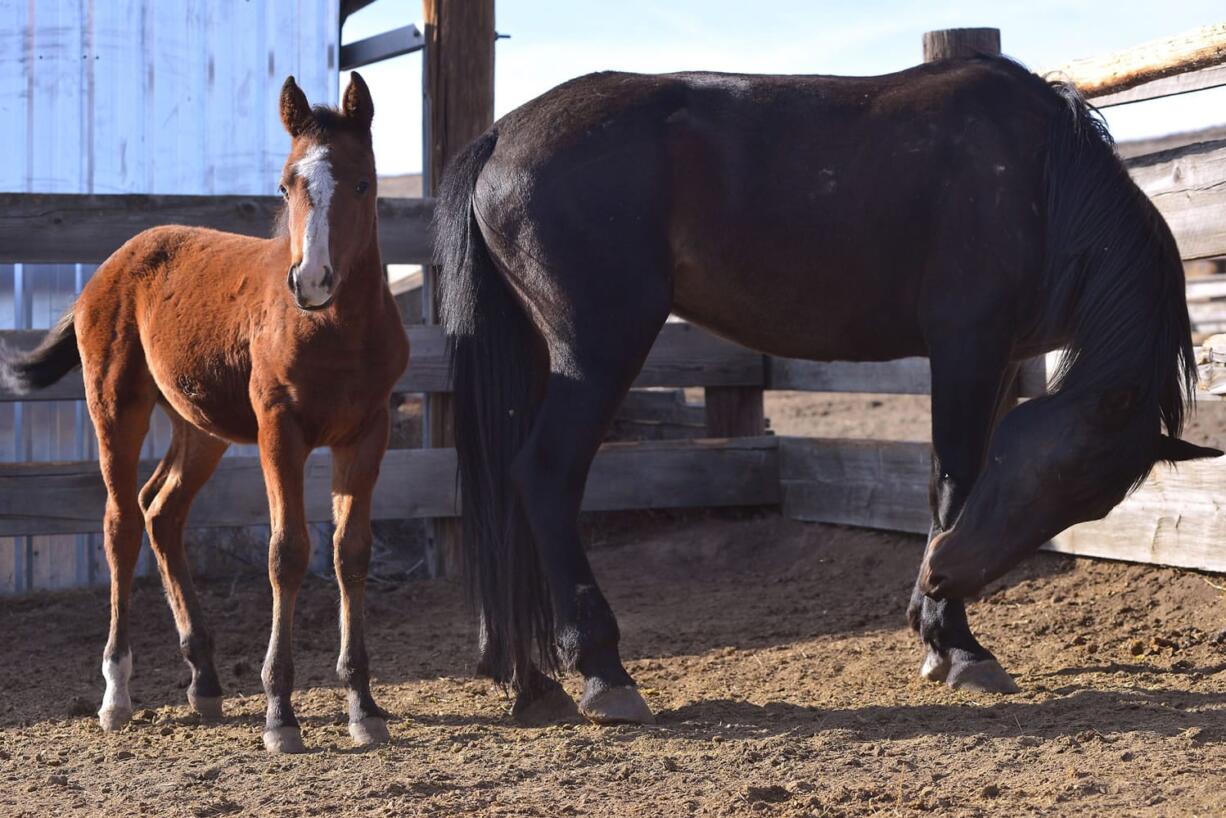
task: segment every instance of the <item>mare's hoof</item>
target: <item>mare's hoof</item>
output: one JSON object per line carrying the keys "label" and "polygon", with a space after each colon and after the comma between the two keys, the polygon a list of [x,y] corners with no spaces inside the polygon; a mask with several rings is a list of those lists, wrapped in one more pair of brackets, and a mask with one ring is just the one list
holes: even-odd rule
{"label": "mare's hoof", "polygon": [[919,672],[920,677],[931,682],[938,683],[946,681],[951,665],[950,658],[929,646]]}
{"label": "mare's hoof", "polygon": [[284,726],[264,730],[263,741],[267,751],[274,754],[289,753],[303,753],[307,751],[303,742],[300,728],[296,726]]}
{"label": "mare's hoof", "polygon": [[509,715],[521,726],[531,726],[556,723],[575,719],[580,713],[574,701],[557,681],[542,674],[534,683],[536,687],[519,693]]}
{"label": "mare's hoof", "polygon": [[578,706],[582,715],[594,723],[603,725],[625,723],[649,724],[654,723],[655,718],[635,686],[602,687],[597,688],[589,683],[589,689]]}
{"label": "mare's hoof", "polygon": [[355,746],[362,748],[369,748],[385,744],[390,740],[390,736],[385,719],[379,716],[371,716],[349,724],[348,729]]}
{"label": "mare's hoof", "polygon": [[221,720],[223,716],[222,696],[196,696],[189,692],[188,697],[189,704],[204,722],[213,722]]}
{"label": "mare's hoof", "polygon": [[108,707],[100,710],[98,714],[99,722],[102,729],[107,732],[116,732],[123,728],[126,723],[131,719],[132,711],[130,708],[117,707]]}
{"label": "mare's hoof", "polygon": [[1008,694],[1018,693],[1020,689],[1012,678],[994,658],[955,663],[946,679],[950,688],[985,693]]}

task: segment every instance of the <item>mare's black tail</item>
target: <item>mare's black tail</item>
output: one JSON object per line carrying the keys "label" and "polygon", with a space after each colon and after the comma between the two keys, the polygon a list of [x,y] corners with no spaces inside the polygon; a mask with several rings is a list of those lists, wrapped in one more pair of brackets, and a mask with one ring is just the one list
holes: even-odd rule
{"label": "mare's black tail", "polygon": [[463,558],[471,596],[479,605],[484,627],[482,672],[517,689],[529,680],[529,668],[534,656],[548,672],[556,670],[553,611],[537,552],[511,478],[511,463],[529,433],[540,398],[547,368],[539,335],[493,262],[478,225],[473,200],[475,184],[497,141],[497,132],[490,129],[454,159],[445,176],[437,203],[435,233],[436,257],[441,261],[440,314],[447,335],[454,382],[453,405],[462,500]]}

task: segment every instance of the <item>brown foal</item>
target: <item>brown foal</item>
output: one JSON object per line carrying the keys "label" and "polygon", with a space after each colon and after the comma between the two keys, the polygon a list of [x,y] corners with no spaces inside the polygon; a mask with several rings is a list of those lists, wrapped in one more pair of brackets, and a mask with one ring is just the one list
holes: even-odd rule
{"label": "brown foal", "polygon": [[[291,77],[281,90],[280,113],[293,144],[280,181],[286,203],[284,235],[266,240],[182,226],[154,228],[131,239],[102,265],[72,308],[34,353],[6,360],[3,375],[27,390],[47,386],[80,363],[108,496],[103,524],[111,577],[111,625],[102,665],[107,688],[98,719],[105,730],[120,729],[131,716],[128,602],[143,529],[147,529],[192,677],[187,699],[203,717],[221,716],[221,691],[213,659],[213,647],[191,579],[181,533],[193,498],[212,473],[230,442],[258,442],[270,509],[269,575],[273,592],[273,626],[262,677],[267,696],[266,748],[274,753],[305,750],[291,703],[293,680],[291,633],[295,599],[307,569],[310,546],[304,502],[304,469],[309,451],[327,445],[333,454],[334,564],[340,591],[341,648],[337,671],[348,692],[350,733],[359,746],[387,741],[385,714],[372,699],[363,624],[363,598],[371,545],[371,498],[389,433],[389,392],[408,361],[408,341],[383,273],[377,240],[375,167],[370,134],[373,106],[366,83],[354,73],[340,109],[313,108]],[[170,448],[142,490],[137,491],[140,451],[155,404],[161,405],[174,423]]]}

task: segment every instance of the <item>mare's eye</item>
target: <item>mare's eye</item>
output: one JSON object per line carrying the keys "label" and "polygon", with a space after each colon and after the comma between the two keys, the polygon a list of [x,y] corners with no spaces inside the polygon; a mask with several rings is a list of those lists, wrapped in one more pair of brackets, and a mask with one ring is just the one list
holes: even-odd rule
{"label": "mare's eye", "polygon": [[287,198],[288,194],[288,190],[284,184],[280,184],[278,188],[278,192],[283,198]]}
{"label": "mare's eye", "polygon": [[369,181],[362,180],[356,184],[355,189],[358,194],[363,194],[367,192],[369,188]]}

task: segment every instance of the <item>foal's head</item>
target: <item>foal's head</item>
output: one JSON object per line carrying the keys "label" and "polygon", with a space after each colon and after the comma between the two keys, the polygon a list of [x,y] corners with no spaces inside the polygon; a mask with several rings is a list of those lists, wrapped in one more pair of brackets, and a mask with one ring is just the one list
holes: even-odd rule
{"label": "foal's head", "polygon": [[283,85],[280,103],[281,120],[292,139],[291,151],[281,175],[280,191],[286,202],[286,217],[291,247],[291,263],[288,273],[288,286],[300,308],[313,311],[327,307],[350,270],[376,239],[376,174],[371,139],[373,105],[368,88],[356,71],[351,76],[340,110],[319,106],[312,109],[304,93],[290,76]]}

